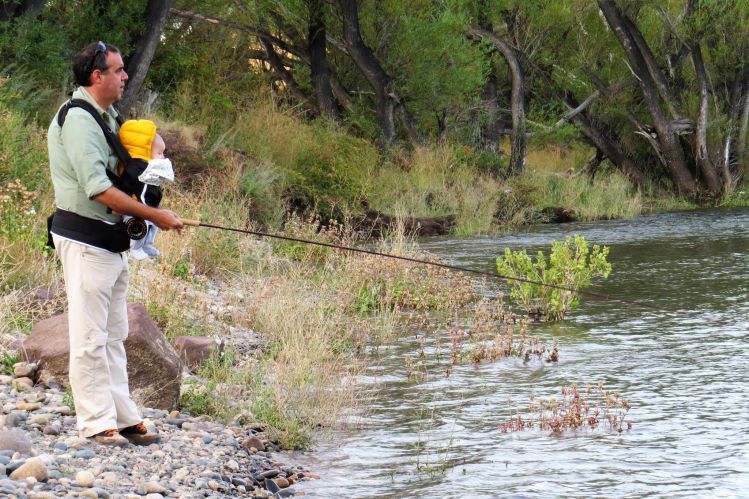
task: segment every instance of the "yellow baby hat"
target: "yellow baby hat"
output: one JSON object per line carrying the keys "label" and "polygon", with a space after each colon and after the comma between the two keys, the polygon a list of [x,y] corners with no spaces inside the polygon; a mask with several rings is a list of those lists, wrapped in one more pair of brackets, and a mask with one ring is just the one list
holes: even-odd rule
{"label": "yellow baby hat", "polygon": [[123,145],[128,151],[131,157],[142,159],[148,161],[152,159],[152,146],[156,132],[156,126],[154,122],[150,120],[129,120],[124,122],[119,131],[119,138]]}

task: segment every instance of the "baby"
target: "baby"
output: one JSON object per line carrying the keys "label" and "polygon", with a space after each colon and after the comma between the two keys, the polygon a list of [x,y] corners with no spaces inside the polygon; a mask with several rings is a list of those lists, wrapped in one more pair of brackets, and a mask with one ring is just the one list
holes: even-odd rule
{"label": "baby", "polygon": [[[144,185],[143,191],[138,197],[141,202],[153,206],[153,196],[149,195],[149,186],[160,187],[164,181],[174,181],[174,175],[172,165],[169,159],[165,158],[165,143],[162,137],[156,133],[156,126],[154,122],[149,120],[127,120],[121,127],[119,133],[120,141],[127,150],[132,158],[138,158],[148,162],[148,166],[138,178]],[[159,251],[153,246],[158,229],[151,221],[145,221],[147,228],[147,233],[145,237],[139,240],[131,240],[131,256],[138,260],[159,256]],[[124,217],[126,221],[130,217]],[[160,194],[156,199],[160,199]]]}

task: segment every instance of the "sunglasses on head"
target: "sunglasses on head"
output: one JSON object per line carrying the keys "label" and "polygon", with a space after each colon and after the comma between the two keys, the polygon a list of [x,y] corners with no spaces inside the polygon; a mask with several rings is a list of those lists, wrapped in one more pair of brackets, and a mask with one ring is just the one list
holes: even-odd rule
{"label": "sunglasses on head", "polygon": [[90,74],[94,69],[96,59],[100,53],[106,53],[107,51],[106,45],[101,41],[99,41],[96,49],[89,63],[87,71]]}

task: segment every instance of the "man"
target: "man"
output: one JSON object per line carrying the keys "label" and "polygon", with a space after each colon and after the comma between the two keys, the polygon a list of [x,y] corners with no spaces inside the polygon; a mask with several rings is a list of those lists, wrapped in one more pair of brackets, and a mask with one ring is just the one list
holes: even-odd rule
{"label": "man", "polygon": [[[107,445],[148,444],[158,441],[159,436],[147,430],[129,393],[124,344],[128,331],[126,302],[128,281],[127,240],[122,244],[123,230],[122,215],[129,215],[152,221],[159,229],[180,231],[183,225],[178,216],[169,210],[153,208],[136,201],[114,186],[105,171],[115,172],[119,161],[94,117],[83,108],[70,108],[61,127],[56,115],[47,131],[51,175],[57,208],[51,227],[52,238],[62,263],[68,301],[70,350],[70,380],[77,416],[79,435]],[[118,129],[116,110],[111,106],[121,98],[128,77],[119,50],[113,46],[99,42],[88,45],[73,58],[73,71],[78,88],[72,98],[87,100],[116,134]]]}

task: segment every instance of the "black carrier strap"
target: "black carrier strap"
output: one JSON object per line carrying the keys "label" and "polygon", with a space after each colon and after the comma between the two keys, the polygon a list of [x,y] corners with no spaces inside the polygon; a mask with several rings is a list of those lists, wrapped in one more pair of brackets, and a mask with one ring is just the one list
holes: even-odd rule
{"label": "black carrier strap", "polygon": [[[122,164],[127,167],[133,160],[126,148],[122,144],[118,137],[104,120],[92,104],[82,99],[69,99],[62,107],[58,113],[57,118],[58,125],[62,128],[69,110],[75,107],[82,108],[90,114],[100,126],[108,143],[120,160]],[[121,185],[121,179],[111,171],[106,170],[107,175],[116,187],[124,190]],[[121,126],[124,121],[122,117],[118,114],[116,119]],[[127,193],[132,195],[132,192]]]}
{"label": "black carrier strap", "polygon": [[[160,187],[144,185],[138,178],[147,168],[147,162],[141,159],[132,158],[121,142],[118,136],[107,124],[91,103],[81,99],[71,99],[63,105],[58,114],[57,119],[59,127],[63,126],[68,112],[71,108],[79,107],[87,111],[95,120],[102,130],[108,143],[124,166],[124,170],[118,175],[107,169],[105,172],[113,185],[127,194],[134,197],[143,202],[145,192],[145,200],[149,206],[158,207],[162,197],[162,192]],[[124,121],[119,113],[116,119],[121,126]]]}

